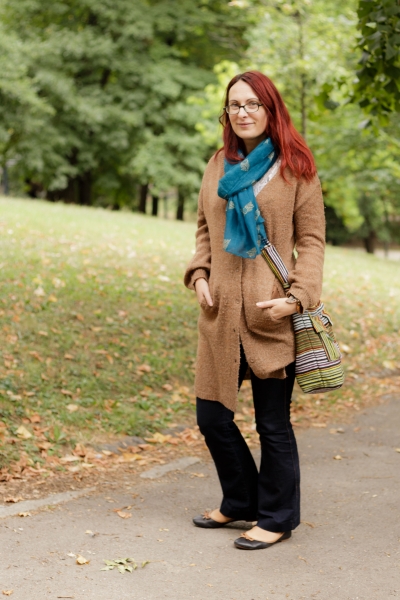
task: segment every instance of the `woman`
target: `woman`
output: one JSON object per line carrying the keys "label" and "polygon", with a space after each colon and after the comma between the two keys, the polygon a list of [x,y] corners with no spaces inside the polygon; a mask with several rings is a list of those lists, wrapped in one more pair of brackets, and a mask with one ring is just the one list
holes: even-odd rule
{"label": "woman", "polygon": [[[318,304],[321,292],[324,249],[325,220],[321,189],[312,155],[304,140],[295,129],[280,94],[270,79],[261,73],[251,71],[235,76],[227,87],[224,112],[222,117],[224,146],[210,161],[205,172],[199,197],[196,251],[185,273],[185,285],[196,292],[200,306],[198,351],[195,383],[198,424],[215,463],[223,493],[221,507],[192,520],[197,527],[216,528],[238,520],[258,521],[255,526],[235,541],[235,547],[243,549],[262,549],[289,538],[300,521],[299,461],[295,439],[290,421],[290,405],[294,379],[295,346],[291,315]],[[248,371],[251,379],[257,431],[260,437],[261,461],[259,473],[247,445],[234,422],[238,391]],[[266,234],[277,249],[289,270],[290,292],[288,297],[260,254]],[[295,245],[298,255],[296,260],[293,253]]]}

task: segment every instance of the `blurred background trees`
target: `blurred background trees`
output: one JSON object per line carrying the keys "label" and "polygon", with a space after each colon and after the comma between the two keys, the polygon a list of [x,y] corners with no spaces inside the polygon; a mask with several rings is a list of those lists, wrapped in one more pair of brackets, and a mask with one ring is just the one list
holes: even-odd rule
{"label": "blurred background trees", "polygon": [[252,68],[261,70],[276,81],[295,122],[315,154],[327,204],[327,240],[338,245],[354,237],[362,241],[369,252],[373,251],[377,242],[400,241],[400,166],[400,87],[400,6],[397,0],[255,0],[85,0],[0,0],[0,163],[4,191],[57,201],[131,209],[181,219],[195,213],[196,197],[205,164],[220,143],[219,117],[224,86],[235,73]]}

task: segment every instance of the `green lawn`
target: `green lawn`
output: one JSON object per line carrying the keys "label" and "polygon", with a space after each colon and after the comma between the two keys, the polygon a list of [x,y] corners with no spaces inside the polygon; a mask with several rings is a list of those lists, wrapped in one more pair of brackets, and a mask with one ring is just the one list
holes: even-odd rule
{"label": "green lawn", "polygon": [[[44,432],[55,453],[64,445],[91,441],[112,434],[143,434],[161,429],[173,422],[193,420],[193,396],[192,387],[196,346],[196,327],[198,310],[194,295],[182,285],[183,272],[194,247],[195,224],[156,219],[126,212],[118,212],[36,201],[1,198],[0,203],[0,261],[1,271],[0,326],[3,334],[0,370],[0,467],[18,456],[21,449],[41,462],[34,436],[24,440],[24,431],[17,429],[22,425],[32,434],[36,428]],[[333,317],[338,336],[346,352],[346,366],[350,371],[346,387],[339,392],[312,399],[297,393],[297,409],[315,402],[319,412],[341,402],[360,402],[366,394],[378,394],[383,381],[395,375],[399,366],[398,333],[400,318],[400,264],[369,256],[358,251],[327,248],[324,298]]]}

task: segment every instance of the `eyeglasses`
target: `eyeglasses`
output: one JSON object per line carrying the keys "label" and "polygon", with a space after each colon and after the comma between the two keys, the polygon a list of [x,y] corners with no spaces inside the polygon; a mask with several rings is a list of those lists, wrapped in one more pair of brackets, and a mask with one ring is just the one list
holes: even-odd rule
{"label": "eyeglasses", "polygon": [[245,112],[248,113],[254,113],[258,111],[260,106],[264,106],[262,105],[264,104],[253,101],[251,101],[244,105],[232,104],[225,107],[224,108],[227,114],[234,115],[239,114],[241,108],[244,108]]}

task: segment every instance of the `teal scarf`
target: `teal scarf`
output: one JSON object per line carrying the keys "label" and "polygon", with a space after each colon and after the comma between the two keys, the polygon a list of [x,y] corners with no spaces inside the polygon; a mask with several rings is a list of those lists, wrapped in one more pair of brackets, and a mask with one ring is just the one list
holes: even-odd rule
{"label": "teal scarf", "polygon": [[262,142],[245,158],[240,163],[232,164],[225,160],[224,168],[225,174],[219,181],[218,196],[227,200],[226,215],[226,221],[223,246],[225,251],[244,258],[254,258],[259,255],[263,246],[262,241],[267,238],[261,214],[254,194],[252,185],[262,177],[274,164],[278,156],[272,142],[269,138]]}

